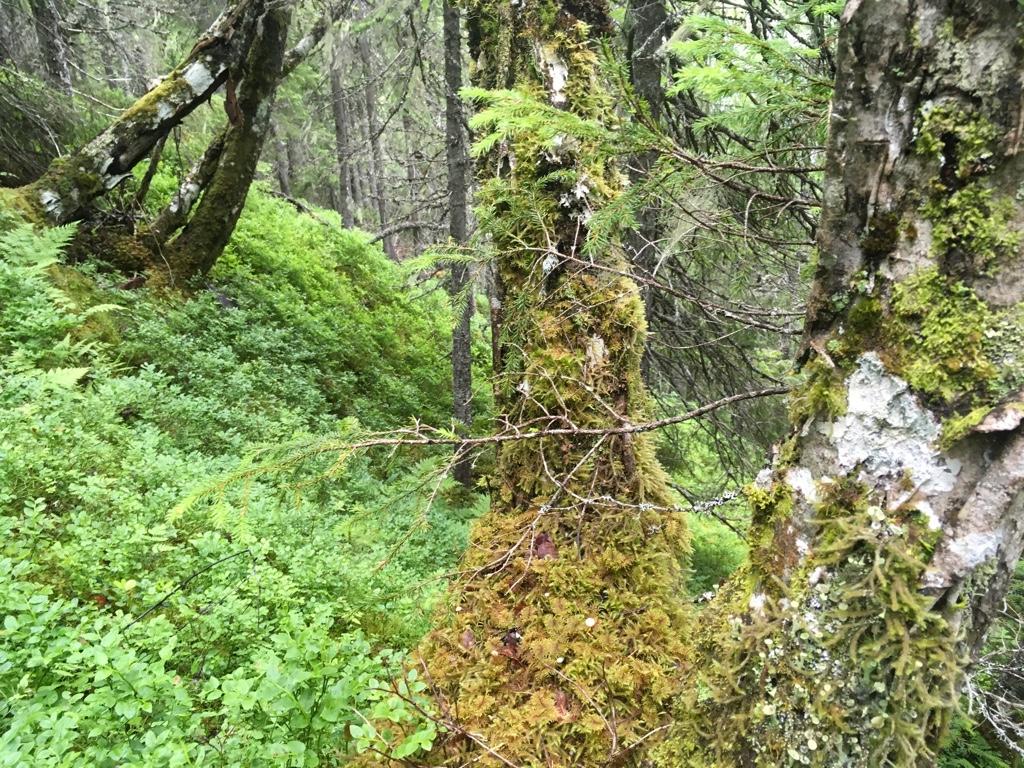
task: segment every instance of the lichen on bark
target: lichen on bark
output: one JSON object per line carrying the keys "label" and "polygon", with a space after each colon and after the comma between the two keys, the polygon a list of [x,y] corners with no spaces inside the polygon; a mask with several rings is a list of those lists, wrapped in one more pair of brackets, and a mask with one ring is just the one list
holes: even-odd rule
{"label": "lichen on bark", "polygon": [[229,72],[246,52],[257,21],[260,3],[255,0],[236,0],[229,5],[183,62],[125,111],[101,134],[72,154],[54,161],[44,175],[31,184],[18,190],[19,206],[27,211],[27,218],[52,225],[59,225],[80,219],[94,200],[119,184],[131,174],[132,168],[150,153],[154,145],[226,82]]}
{"label": "lichen on bark", "polygon": [[816,280],[809,305],[803,356],[806,381],[793,395],[792,429],[774,469],[748,492],[754,508],[751,563],[711,601],[698,636],[694,671],[677,708],[677,724],[655,757],[662,766],[892,766],[907,768],[930,764],[959,700],[962,678],[993,617],[1024,540],[1024,439],[1019,428],[1022,282],[1020,236],[1024,213],[1017,187],[1021,169],[1022,50],[1019,32],[1024,12],[1015,0],[984,3],[895,0],[863,0],[848,4],[841,26]]}

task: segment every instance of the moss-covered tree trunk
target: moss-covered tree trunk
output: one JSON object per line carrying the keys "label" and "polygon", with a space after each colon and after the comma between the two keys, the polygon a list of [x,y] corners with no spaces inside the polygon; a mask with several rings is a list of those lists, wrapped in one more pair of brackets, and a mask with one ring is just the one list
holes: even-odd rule
{"label": "moss-covered tree trunk", "polygon": [[181,231],[164,249],[166,260],[175,276],[183,278],[208,272],[224,250],[241,214],[270,126],[270,119],[277,88],[282,78],[291,10],[287,4],[267,3],[241,71],[242,76],[235,92],[229,94],[228,103],[233,104],[230,123],[225,132],[216,167],[204,189],[201,201],[191,218]]}
{"label": "moss-covered tree trunk", "polygon": [[1024,285],[1021,248],[1024,121],[1022,6],[1015,0],[850,0],[842,20],[817,277],[809,308],[804,360],[807,379],[792,399],[792,436],[782,445],[775,467],[749,489],[754,513],[751,564],[715,598],[696,640],[696,661],[672,736],[659,751],[661,766],[928,766],[957,703],[965,669],[999,607],[1024,537],[1024,401]]}
{"label": "moss-covered tree trunk", "polygon": [[[454,729],[434,750],[429,761],[443,765],[598,766],[632,763],[664,725],[685,657],[680,560],[687,544],[683,523],[672,507],[650,444],[641,436],[616,435],[601,438],[568,436],[509,444],[500,450],[491,510],[478,524],[443,614],[418,651],[443,719]],[[622,251],[613,245],[594,254],[590,265],[571,260],[587,247],[589,211],[616,194],[622,176],[586,138],[545,143],[524,127],[481,161],[481,222],[495,245],[505,307],[497,388],[500,428],[613,428],[644,419],[647,401],[639,370],[646,325],[636,284],[602,267],[624,270]],[[600,1],[583,5],[529,0],[474,7],[470,49],[476,61],[475,83],[491,87],[514,87],[588,120],[603,120],[613,108],[600,80],[597,51],[602,36],[612,31],[606,4]]]}
{"label": "moss-covered tree trunk", "polygon": [[251,0],[235,0],[215,22],[182,63],[124,113],[100,135],[71,155],[55,160],[41,178],[26,187],[7,193],[6,198],[30,217],[54,225],[64,224],[81,218],[91,203],[127,178],[136,164],[148,156],[155,145],[188,115],[228,81],[230,74],[247,53],[262,3]]}
{"label": "moss-covered tree trunk", "polygon": [[[197,273],[205,273],[213,266],[231,237],[255,174],[258,161],[272,124],[270,119],[277,89],[284,78],[304,62],[347,8],[347,4],[337,3],[328,6],[316,22],[287,53],[283,53],[291,17],[288,5],[278,9],[273,3],[264,3],[252,11],[259,19],[250,49],[237,68],[237,83],[233,84],[230,95],[229,120],[213,139],[182,181],[168,205],[163,208],[143,234],[143,239],[160,257],[160,266],[169,267],[173,276],[185,279]],[[191,223],[192,209],[201,198],[204,202]],[[165,250],[167,240],[184,228],[180,236]]]}

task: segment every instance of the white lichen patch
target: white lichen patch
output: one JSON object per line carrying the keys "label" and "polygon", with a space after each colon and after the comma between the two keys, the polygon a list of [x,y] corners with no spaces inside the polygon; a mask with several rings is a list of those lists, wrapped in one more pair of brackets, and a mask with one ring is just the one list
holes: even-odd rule
{"label": "white lichen patch", "polygon": [[551,47],[541,47],[538,57],[545,72],[548,85],[549,100],[553,106],[560,107],[565,105],[567,100],[565,89],[568,82],[569,72],[567,65]]}
{"label": "white lichen patch", "polygon": [[194,61],[182,72],[182,77],[196,96],[204,93],[213,85],[215,78],[206,65],[200,61]]}
{"label": "white lichen patch", "polygon": [[175,111],[174,107],[168,103],[162,101],[157,104],[156,113],[156,123],[159,124],[173,116]]}
{"label": "white lichen patch", "polygon": [[589,339],[585,355],[586,362],[585,367],[587,372],[591,373],[603,367],[607,358],[608,351],[606,343],[601,336],[595,334]]}
{"label": "white lichen patch", "polygon": [[765,607],[767,600],[766,595],[762,593],[755,593],[750,596],[748,603],[749,609],[754,613],[760,615],[764,614]]}
{"label": "white lichen patch", "polygon": [[945,458],[936,447],[941,431],[940,425],[933,415],[921,405],[904,380],[887,372],[880,358],[873,351],[860,356],[858,368],[847,380],[847,413],[830,426],[830,439],[837,452],[837,465],[847,473],[860,468],[877,477],[899,478],[908,472],[916,487],[923,493],[945,493],[952,490],[960,470],[959,462]]}
{"label": "white lichen patch", "polygon": [[817,488],[812,475],[809,469],[801,467],[789,469],[786,475],[786,480],[787,484],[802,495],[804,499],[813,504],[818,500]]}
{"label": "white lichen patch", "polygon": [[59,220],[63,211],[63,204],[60,195],[54,191],[44,190],[39,195],[41,204],[49,217],[54,220]]}

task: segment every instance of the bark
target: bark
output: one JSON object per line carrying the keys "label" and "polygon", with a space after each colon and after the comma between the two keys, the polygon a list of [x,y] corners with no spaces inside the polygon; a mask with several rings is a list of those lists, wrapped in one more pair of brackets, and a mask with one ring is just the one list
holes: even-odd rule
{"label": "bark", "polygon": [[352,208],[352,177],[350,165],[350,119],[342,79],[340,47],[337,37],[332,43],[332,50],[330,64],[330,76],[331,100],[335,131],[336,160],[338,169],[338,181],[336,193],[337,206],[345,227],[351,229],[356,224]]}
{"label": "bark", "polygon": [[281,193],[286,197],[292,197],[292,186],[291,182],[292,170],[292,165],[291,161],[293,152],[290,147],[290,140],[281,133],[277,126],[272,122],[270,132],[274,136],[275,154],[274,170]]}
{"label": "bark", "polygon": [[[449,237],[455,246],[465,245],[468,237],[468,218],[467,195],[469,160],[462,104],[459,93],[462,87],[462,69],[463,65],[460,11],[445,0],[443,7],[445,96],[445,130],[449,219]],[[453,332],[451,355],[454,411],[454,418],[463,429],[468,430],[472,423],[472,388],[471,325],[475,301],[471,285],[468,265],[460,263],[452,265],[450,287],[452,297],[464,297],[465,305],[459,316]],[[454,466],[453,473],[455,479],[466,487],[473,486],[472,463],[468,456]]]}
{"label": "bark", "polygon": [[[433,683],[440,717],[454,729],[429,756],[432,765],[600,766],[634,762],[636,750],[662,727],[684,653],[680,557],[686,537],[681,519],[674,512],[651,445],[641,436],[619,436],[506,444],[499,453],[491,510],[478,524],[459,572],[469,575],[452,588],[447,611],[420,648],[424,678]],[[626,272],[619,247],[594,254],[594,266],[567,266],[566,256],[586,247],[588,211],[616,194],[620,174],[603,159],[592,138],[540,149],[536,135],[524,126],[480,163],[482,223],[493,241],[507,311],[500,341],[502,359],[496,387],[499,422],[526,428],[569,425],[602,429],[642,420],[647,400],[639,369],[645,329],[637,285],[600,267]],[[614,112],[598,69],[599,39],[612,31],[606,4],[525,2],[479,4],[476,83],[508,83],[545,96],[550,108],[569,110],[587,120],[600,120]]]}
{"label": "bark", "polygon": [[92,201],[127,179],[135,165],[150,154],[154,146],[187,116],[227,82],[230,70],[237,68],[247,52],[261,4],[255,0],[235,0],[215,22],[185,60],[158,85],[143,96],[100,135],[70,156],[55,160],[45,174],[32,184],[19,190],[20,203],[30,217],[55,225],[63,224],[82,218]]}
{"label": "bark", "polygon": [[419,254],[422,246],[421,239],[421,228],[416,225],[415,218],[417,214],[418,188],[418,179],[421,178],[418,166],[417,153],[413,139],[415,131],[415,127],[411,116],[407,109],[402,109],[402,127],[406,152],[406,188],[408,196],[409,214],[408,230],[412,237],[412,247],[411,251],[414,256]]}
{"label": "bark", "polygon": [[167,260],[175,276],[184,278],[207,273],[219,257],[230,238],[244,205],[269,130],[272,107],[277,88],[282,78],[291,13],[290,7],[270,3],[260,16],[257,33],[248,53],[236,94],[236,113],[224,136],[224,142],[216,168],[192,217],[166,249]]}
{"label": "bark", "polygon": [[663,42],[668,38],[670,30],[666,8],[663,0],[632,0],[628,9],[628,22],[627,40],[631,83],[638,96],[643,99],[653,120],[660,120],[663,109],[665,94],[662,82],[663,61],[660,52]]}
{"label": "bark", "polygon": [[368,144],[368,136],[366,132],[366,123],[364,117],[365,103],[363,98],[353,97],[348,102],[348,112],[352,117],[351,126],[352,130],[353,146],[359,147],[361,151],[357,152],[351,160],[350,165],[354,207],[357,225],[362,226],[365,219],[365,208],[372,203],[367,180],[368,175],[367,166],[367,153],[363,150]]}
{"label": "bark", "polygon": [[62,22],[61,14],[56,0],[31,0],[30,5],[45,76],[50,83],[70,96],[72,89],[72,83],[70,67],[71,49]]}
{"label": "bark", "polygon": [[[380,231],[387,231],[389,222],[385,195],[383,174],[385,170],[382,147],[380,139],[381,131],[377,115],[377,93],[368,36],[363,34],[359,36],[357,46],[365,81],[363,91],[367,132],[370,149],[370,171],[372,191],[376,206]],[[390,259],[398,260],[393,237],[389,236],[383,239],[384,250]]]}
{"label": "bark", "polygon": [[803,384],[793,398],[791,434],[774,465],[749,491],[754,514],[750,565],[718,594],[705,616],[676,731],[659,752],[660,766],[930,766],[958,702],[965,671],[1000,607],[1024,538],[1024,438],[1021,430],[1024,336],[1021,236],[1024,208],[1017,193],[1021,172],[1023,52],[1018,32],[1024,12],[1016,0],[853,0],[844,13],[840,33],[816,280],[808,311]]}
{"label": "bark", "polygon": [[194,205],[210,183],[218,166],[224,147],[227,130],[223,130],[210,143],[204,153],[195,163],[186,175],[168,204],[157,216],[144,235],[156,249],[160,249],[174,233],[184,226]]}
{"label": "bark", "polygon": [[[646,107],[646,119],[657,125],[663,117],[665,93],[662,83],[663,62],[659,54],[662,43],[668,34],[668,17],[663,0],[632,0],[628,9],[628,25],[627,38],[631,85]],[[630,260],[648,274],[653,274],[657,265],[663,233],[658,210],[651,206],[645,206],[636,215],[638,226],[625,235],[625,244]],[[640,183],[646,178],[657,159],[656,151],[646,151],[632,159],[629,170],[632,183]],[[652,314],[651,292],[649,288],[644,293],[646,313],[649,320]],[[650,381],[650,356],[648,352],[643,363],[645,380]]]}
{"label": "bark", "polygon": [[13,8],[4,3],[0,3],[0,62],[5,63],[16,61],[15,51],[16,49],[15,43],[17,38],[16,33],[16,17],[13,12]]}

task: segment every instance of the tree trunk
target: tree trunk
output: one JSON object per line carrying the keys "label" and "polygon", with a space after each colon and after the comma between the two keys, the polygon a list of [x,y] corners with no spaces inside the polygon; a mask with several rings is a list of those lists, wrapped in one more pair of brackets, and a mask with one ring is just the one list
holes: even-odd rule
{"label": "tree trunk", "polygon": [[[192,167],[167,206],[162,210],[144,233],[144,238],[154,251],[161,252],[165,243],[187,223],[193,207],[213,181],[218,171],[227,140],[233,128],[231,121],[214,137],[203,154]],[[249,81],[244,87],[249,95],[235,102],[242,107],[245,99],[260,98],[252,89],[258,88],[267,99],[265,112],[268,117],[277,85],[305,60],[340,15],[341,6],[332,6],[284,57],[284,62],[276,85],[265,79],[267,72],[262,72],[260,77]],[[283,148],[277,148],[289,166],[288,180],[290,188],[290,170],[296,166],[291,154],[292,145],[289,141]],[[232,141],[239,142],[247,135],[245,122],[238,123],[236,114],[235,128],[240,128]],[[244,189],[236,188],[235,195],[246,195],[253,177],[250,173]],[[233,222],[230,230],[222,232],[220,238],[225,244],[233,231]],[[258,142],[257,152],[261,150],[266,136]],[[253,55],[258,59],[265,54],[257,52]],[[282,191],[291,194],[285,187],[282,179]],[[275,55],[267,58],[268,62],[277,59]]]}
{"label": "tree trunk", "polygon": [[[642,436],[611,435],[603,438],[571,437],[509,443],[500,451],[491,511],[478,524],[459,572],[472,574],[452,588],[449,612],[419,648],[427,679],[433,683],[442,718],[454,727],[450,737],[437,745],[430,759],[446,765],[599,766],[632,761],[634,751],[662,726],[684,656],[681,557],[687,537],[680,516],[674,512],[651,444]],[[607,164],[593,138],[582,137],[539,150],[537,136],[524,126],[481,162],[480,206],[497,214],[481,218],[493,241],[508,313],[501,333],[502,361],[497,387],[498,421],[529,430],[542,427],[612,428],[643,420],[647,399],[638,370],[646,327],[636,284],[602,267],[626,271],[619,248],[603,249],[589,266],[567,261],[587,245],[587,213],[615,193],[620,175]],[[600,38],[612,30],[606,4],[548,4],[527,0],[516,4],[497,2],[481,7],[477,83],[509,83],[545,95],[550,106],[598,121],[614,111],[601,82],[597,54]]]}
{"label": "tree trunk", "polygon": [[[662,43],[668,34],[668,16],[663,0],[631,0],[628,10],[627,44],[629,59],[631,85],[647,107],[645,119],[656,125],[662,120],[665,94],[662,82],[663,63],[659,54]],[[649,274],[653,274],[657,266],[663,233],[658,210],[652,206],[644,206],[636,215],[637,227],[626,234],[624,242],[630,261]],[[640,183],[646,178],[657,159],[657,152],[652,150],[640,154],[631,159],[629,170],[631,182]],[[651,317],[652,288],[644,290],[645,309],[647,317]],[[644,379],[650,381],[650,355],[645,353],[643,364]]]}
{"label": "tree trunk", "polygon": [[135,165],[150,154],[154,146],[188,115],[227,82],[229,74],[246,55],[261,5],[257,0],[235,0],[215,22],[182,64],[142,97],[101,134],[71,156],[55,160],[45,174],[35,182],[19,190],[15,201],[31,218],[55,225],[63,224],[82,218],[91,202],[129,177]]}
{"label": "tree trunk", "polygon": [[842,19],[817,275],[808,310],[804,357],[806,380],[792,398],[792,436],[782,445],[775,468],[749,490],[754,512],[750,566],[719,593],[706,615],[675,734],[660,749],[661,766],[930,766],[959,698],[964,671],[998,611],[1024,538],[1024,402],[1024,331],[1020,196],[1024,55],[1019,34],[1024,12],[1015,0],[851,0]]}
{"label": "tree trunk", "polygon": [[[419,214],[417,210],[418,194],[418,182],[421,177],[421,173],[418,167],[417,154],[413,138],[415,131],[414,123],[408,109],[402,109],[402,125],[406,155],[406,185],[408,197],[408,216],[411,221],[415,222]],[[412,238],[412,247],[411,252],[413,256],[419,255],[422,245],[420,227],[412,223],[409,226],[409,231]]]}
{"label": "tree trunk", "polygon": [[291,182],[292,172],[291,158],[292,152],[289,146],[290,142],[287,136],[283,135],[276,124],[272,120],[270,129],[270,133],[274,137],[275,153],[274,173],[277,179],[280,192],[287,197],[292,197],[292,186]]}
{"label": "tree trunk", "polygon": [[227,131],[225,128],[212,140],[203,154],[195,163],[187,174],[169,203],[157,216],[144,234],[144,239],[148,239],[155,249],[161,249],[168,239],[186,223],[193,206],[210,183],[218,166],[224,148]]}
{"label": "tree trunk", "polygon": [[[385,169],[380,137],[381,131],[378,121],[376,109],[377,105],[377,93],[368,37],[365,33],[359,36],[357,45],[365,81],[363,90],[367,133],[371,151],[370,158],[371,162],[370,171],[372,190],[377,209],[380,231],[387,231],[389,225],[383,175]],[[397,260],[397,253],[395,249],[393,236],[389,235],[383,238],[383,245],[385,252],[391,260]]]}
{"label": "tree trunk", "polygon": [[627,40],[631,83],[638,96],[643,99],[653,120],[658,121],[662,114],[665,94],[662,82],[663,65],[660,50],[670,31],[667,12],[663,0],[631,0],[628,10],[628,25]]}
{"label": "tree trunk", "polygon": [[232,96],[229,89],[228,103],[235,102],[216,169],[193,216],[165,250],[172,271],[176,277],[185,278],[209,272],[227,244],[243,208],[269,128],[273,101],[282,76],[291,11],[288,5],[271,4],[261,16],[256,37],[250,47],[236,95]]}
{"label": "tree trunk", "polygon": [[[365,155],[360,152],[354,154],[350,153],[349,172],[349,177],[354,217],[357,226],[362,226],[363,216],[362,210],[366,202],[365,188],[363,183],[364,175]],[[364,143],[363,128],[364,124],[361,118],[361,99],[350,98],[346,100],[347,113],[350,117],[349,129],[350,147],[362,147]]]}
{"label": "tree trunk", "polygon": [[72,90],[72,83],[70,67],[71,50],[62,23],[61,15],[56,0],[31,0],[30,5],[44,71],[47,80],[70,97]]}
{"label": "tree trunk", "polygon": [[343,225],[350,230],[356,224],[352,209],[352,185],[350,161],[349,117],[342,78],[339,40],[336,36],[331,45],[330,74],[331,100],[335,131],[336,160],[338,168],[338,178],[337,193],[338,211],[342,217]]}
{"label": "tree trunk", "polygon": [[[454,246],[464,246],[468,238],[468,217],[467,194],[469,161],[461,98],[463,57],[459,10],[446,0],[443,6],[445,92],[447,183],[449,218],[449,236]],[[467,431],[472,424],[472,385],[471,322],[475,303],[467,264],[457,263],[451,266],[450,294],[455,298],[464,296],[465,307],[459,314],[453,333],[452,346],[452,370],[454,418]],[[472,487],[472,462],[467,457],[455,464],[453,472],[455,479],[466,487]]]}

